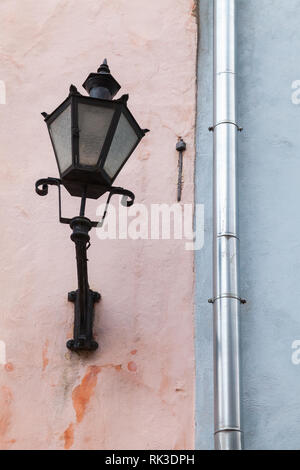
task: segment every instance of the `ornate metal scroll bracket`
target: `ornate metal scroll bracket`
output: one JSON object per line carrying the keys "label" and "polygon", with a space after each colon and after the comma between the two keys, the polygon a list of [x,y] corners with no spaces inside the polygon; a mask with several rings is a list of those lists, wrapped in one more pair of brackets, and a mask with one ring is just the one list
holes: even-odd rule
{"label": "ornate metal scroll bracket", "polygon": [[[121,204],[126,207],[129,207],[133,205],[135,198],[134,193],[130,191],[120,187],[108,186],[106,191],[109,192],[105,207],[104,212],[100,221],[91,221],[91,227],[102,227],[107,214],[108,206],[113,195],[122,195]],[[60,223],[66,224],[70,225],[72,219],[64,217],[62,217],[61,190],[62,181],[57,178],[49,177],[47,178],[39,179],[35,184],[35,189],[37,194],[41,196],[46,196],[48,193],[48,186],[53,185],[57,186],[58,190],[59,208],[59,219]]]}
{"label": "ornate metal scroll bracket", "polygon": [[35,183],[35,189],[37,194],[41,196],[46,196],[48,193],[48,187],[49,185],[53,185],[57,186],[58,190],[59,206],[59,219],[60,223],[69,224],[71,224],[70,223],[72,219],[62,217],[61,200],[61,187],[62,183],[60,179],[51,177],[40,179]]}
{"label": "ornate metal scroll bracket", "polygon": [[129,207],[133,205],[135,198],[135,197],[134,193],[130,191],[120,187],[111,187],[107,190],[109,191],[109,195],[107,199],[103,215],[100,221],[101,222],[92,222],[92,227],[93,226],[102,227],[105,219],[110,201],[113,195],[122,195],[121,204],[126,207]]}

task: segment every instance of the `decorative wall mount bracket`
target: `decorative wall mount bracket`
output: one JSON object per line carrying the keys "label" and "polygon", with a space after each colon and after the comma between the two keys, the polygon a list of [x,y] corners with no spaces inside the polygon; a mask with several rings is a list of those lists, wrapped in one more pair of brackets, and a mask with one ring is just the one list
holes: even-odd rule
{"label": "decorative wall mount bracket", "polygon": [[68,293],[68,300],[74,303],[74,338],[67,341],[67,348],[73,351],[93,351],[98,348],[98,344],[95,340],[93,334],[94,312],[94,305],[102,299],[100,294],[90,289],[88,280],[87,257],[87,251],[90,245],[90,238],[89,233],[92,227],[102,227],[105,218],[110,200],[113,195],[118,194],[123,196],[121,202],[125,206],[130,207],[134,202],[135,196],[131,191],[118,187],[107,187],[109,193],[104,212],[100,221],[92,221],[84,216],[86,201],[86,196],[84,193],[81,200],[80,215],[71,219],[62,216],[61,201],[61,186],[63,183],[60,179],[48,177],[50,178],[39,179],[35,185],[36,193],[41,196],[46,196],[48,193],[48,186],[58,186],[59,220],[61,223],[70,225],[72,230],[71,239],[75,244],[77,268],[78,287],[76,291],[72,291]]}

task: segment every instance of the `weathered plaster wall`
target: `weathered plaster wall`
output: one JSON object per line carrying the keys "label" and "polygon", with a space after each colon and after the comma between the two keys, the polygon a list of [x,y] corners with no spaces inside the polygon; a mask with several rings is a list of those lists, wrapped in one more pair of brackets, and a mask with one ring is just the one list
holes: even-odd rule
{"label": "weathered plaster wall", "polygon": [[[72,335],[73,305],[67,302],[67,292],[76,288],[75,254],[69,227],[57,222],[57,190],[51,187],[47,198],[39,198],[34,192],[34,181],[40,177],[57,176],[57,170],[41,111],[51,112],[67,95],[70,82],[80,87],[88,73],[95,70],[103,58],[107,57],[113,74],[123,86],[121,92],[130,94],[129,106],[141,125],[152,129],[119,176],[117,183],[136,192],[136,201],[146,203],[176,203],[177,159],[175,148],[177,136],[182,135],[187,143],[184,164],[183,203],[193,203],[196,34],[196,21],[192,0],[86,0],[82,2],[71,0],[2,0],[0,4],[0,79],[6,83],[7,103],[0,106],[0,140],[1,224],[0,277],[1,295],[0,340],[6,344],[6,359],[0,367],[0,449],[71,449],[194,448],[193,252],[184,251],[184,240],[159,241],[143,240],[100,241],[93,232],[89,254],[90,285],[102,293],[103,299],[96,309],[95,330],[101,349],[90,356],[72,354],[65,349],[65,342]],[[77,199],[68,203],[65,210],[69,216],[77,215],[79,203]],[[96,205],[90,204],[87,211],[95,218]]]}
{"label": "weathered plaster wall", "polygon": [[[299,449],[300,415],[299,392],[300,380],[299,365],[292,363],[293,344],[300,336],[299,301],[300,254],[299,233],[299,178],[300,170],[299,147],[299,103],[292,104],[292,83],[300,78],[299,58],[300,40],[299,26],[300,0],[258,0],[237,0],[238,12],[238,89],[239,123],[244,129],[239,138],[240,235],[241,241],[241,296],[247,299],[247,304],[241,308],[242,404],[246,449]],[[213,446],[212,310],[207,301],[211,294],[212,136],[206,131],[212,120],[212,0],[200,0],[200,21],[199,68],[196,187],[196,202],[205,203],[205,247],[196,257],[196,304],[197,328],[196,339],[197,387],[196,411],[197,421],[197,447],[206,449]]]}

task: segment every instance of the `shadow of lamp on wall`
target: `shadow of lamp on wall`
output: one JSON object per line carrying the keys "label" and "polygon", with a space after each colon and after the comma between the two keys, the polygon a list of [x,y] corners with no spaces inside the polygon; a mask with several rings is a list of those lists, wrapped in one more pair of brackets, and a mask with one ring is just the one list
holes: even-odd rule
{"label": "shadow of lamp on wall", "polygon": [[[124,95],[115,100],[113,98],[121,87],[111,74],[105,58],[97,73],[90,73],[83,85],[89,96],[84,96],[79,93],[75,86],[71,84],[69,96],[50,114],[43,113],[57,162],[60,178],[50,178],[39,179],[35,185],[37,194],[45,197],[48,193],[48,185],[58,186],[59,204],[59,222],[70,225],[72,230],[71,239],[75,243],[77,266],[78,290],[68,293],[68,300],[74,303],[74,338],[67,341],[67,346],[71,351],[95,350],[99,347],[93,336],[94,304],[100,300],[100,294],[89,289],[87,266],[87,251],[90,239],[89,232],[91,228],[102,225],[112,195],[116,194],[123,195],[122,204],[128,207],[133,204],[135,196],[131,191],[112,185],[125,163],[148,130],[140,127],[127,107],[128,95]],[[80,215],[70,219],[61,216],[61,184],[72,196],[81,197]],[[85,216],[86,199],[97,199],[105,193],[109,194],[101,222],[92,221]]]}

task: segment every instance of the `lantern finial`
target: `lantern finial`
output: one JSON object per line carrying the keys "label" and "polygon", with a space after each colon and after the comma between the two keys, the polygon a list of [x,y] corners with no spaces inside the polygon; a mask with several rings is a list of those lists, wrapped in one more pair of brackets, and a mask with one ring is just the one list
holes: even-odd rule
{"label": "lantern finial", "polygon": [[97,71],[99,73],[110,73],[110,71],[109,67],[107,63],[107,59],[105,58],[103,61],[103,62],[100,66]]}

